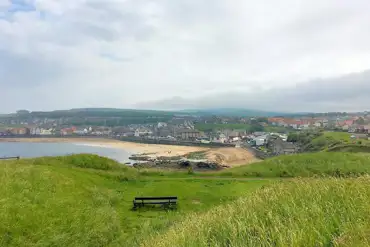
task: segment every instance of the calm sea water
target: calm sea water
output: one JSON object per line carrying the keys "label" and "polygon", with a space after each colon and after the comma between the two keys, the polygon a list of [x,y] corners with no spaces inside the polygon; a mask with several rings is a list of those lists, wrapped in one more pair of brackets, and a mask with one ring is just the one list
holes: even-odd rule
{"label": "calm sea water", "polygon": [[130,161],[128,157],[132,154],[128,151],[121,149],[116,149],[111,147],[77,143],[37,143],[15,142],[0,143],[0,157],[9,156],[19,156],[24,158],[28,158],[46,156],[56,156],[72,154],[89,153],[107,157],[118,161],[122,163]]}

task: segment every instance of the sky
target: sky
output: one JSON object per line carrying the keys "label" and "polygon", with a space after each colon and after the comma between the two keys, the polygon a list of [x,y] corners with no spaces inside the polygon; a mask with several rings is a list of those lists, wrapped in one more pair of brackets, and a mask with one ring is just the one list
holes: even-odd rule
{"label": "sky", "polygon": [[297,111],[361,111],[370,109],[370,2],[366,0],[267,0],[261,1],[237,0],[0,0],[0,113],[13,112],[19,109],[46,110],[91,107],[135,108],[146,109],[237,108],[292,112]]}

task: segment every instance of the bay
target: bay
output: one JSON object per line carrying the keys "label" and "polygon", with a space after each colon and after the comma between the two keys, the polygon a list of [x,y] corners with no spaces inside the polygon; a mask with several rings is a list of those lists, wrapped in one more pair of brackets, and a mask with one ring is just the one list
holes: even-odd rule
{"label": "bay", "polygon": [[73,154],[79,154],[83,153],[94,154],[110,158],[122,163],[130,162],[129,158],[132,153],[127,150],[114,148],[108,146],[98,145],[94,145],[79,143],[41,143],[19,142],[4,142],[0,144],[0,157],[19,156],[22,158],[30,158],[46,156],[59,156]]}

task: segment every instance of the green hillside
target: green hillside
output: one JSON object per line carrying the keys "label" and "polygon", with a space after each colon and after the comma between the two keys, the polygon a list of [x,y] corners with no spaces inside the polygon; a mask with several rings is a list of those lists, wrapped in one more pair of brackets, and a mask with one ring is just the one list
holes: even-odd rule
{"label": "green hillside", "polygon": [[[151,232],[164,229],[188,212],[202,212],[216,205],[235,200],[249,191],[252,191],[270,182],[266,180],[249,181],[186,179],[173,179],[161,177],[144,178],[133,168],[125,167],[111,160],[92,155],[74,155],[72,156],[0,162],[0,246],[130,246],[135,246],[140,240],[146,236],[143,232]],[[151,210],[131,211],[132,201],[135,196],[161,196],[178,195],[180,203],[177,211]]]}
{"label": "green hillside", "polygon": [[346,177],[360,176],[366,174],[370,174],[370,155],[363,155],[354,153],[332,152],[319,152],[317,153],[300,154],[279,156],[264,161],[230,169],[221,173],[223,176],[234,176],[241,177],[239,176],[252,177],[302,177],[323,176]]}
{"label": "green hillside", "polygon": [[[312,152],[321,151],[325,151],[333,148],[337,146],[354,145],[361,145],[363,146],[370,145],[370,140],[364,139],[350,138],[354,134],[343,132],[322,132],[315,135],[314,134],[306,133],[296,134],[303,147],[303,151],[308,151]],[[305,139],[305,135],[309,135],[306,137]],[[333,151],[336,149],[332,150]]]}
{"label": "green hillside", "polygon": [[[370,246],[370,240],[370,205],[370,182],[369,173],[370,155],[365,153],[319,152],[321,153],[284,156],[220,172],[187,174],[179,172],[140,170],[124,166],[112,160],[93,155],[77,155],[9,161],[0,161],[0,246],[183,246],[189,247],[213,246]],[[158,208],[148,208],[132,212],[132,201],[135,196],[173,196],[179,196],[178,209],[168,211]]]}

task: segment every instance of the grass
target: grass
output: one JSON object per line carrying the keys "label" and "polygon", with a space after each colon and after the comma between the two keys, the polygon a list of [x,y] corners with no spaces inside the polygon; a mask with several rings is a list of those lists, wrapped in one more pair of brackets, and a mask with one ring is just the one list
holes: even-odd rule
{"label": "grass", "polygon": [[[352,134],[351,133],[341,132],[323,132],[323,134],[313,139],[305,148],[306,150],[313,151],[324,151],[329,149],[333,149],[330,151],[336,151],[335,147],[337,146],[352,145],[366,145],[370,144],[370,141],[366,139],[353,139],[351,138]],[[361,144],[357,144],[360,140]],[[340,151],[342,150],[337,150]]]}
{"label": "grass", "polygon": [[[168,170],[137,170],[108,159],[93,155],[78,155],[7,161],[0,161],[0,246],[185,246],[321,246],[370,246],[370,207],[368,203],[370,199],[370,155],[361,153],[319,152],[312,154],[302,154],[277,157],[260,162],[219,172],[198,173],[190,174]],[[168,211],[157,208],[148,208],[132,211],[132,201],[135,196],[173,196],[179,196],[178,210]],[[258,176],[263,179],[245,179]],[[293,179],[279,179],[283,177]]]}
{"label": "grass", "polygon": [[[212,179],[178,179],[174,176],[172,180],[161,176],[144,176],[133,168],[124,167],[113,161],[92,155],[75,155],[63,157],[54,157],[14,161],[0,161],[0,179],[1,183],[0,192],[0,246],[135,246],[150,233],[165,230],[190,212],[204,212],[214,206],[228,203],[235,200],[246,193],[251,192],[270,182],[269,180],[257,180],[247,181]],[[175,195],[179,197],[179,206],[177,211],[166,211],[159,209],[147,209],[136,211],[131,211],[132,201],[135,196],[166,196]]]}
{"label": "grass", "polygon": [[246,177],[303,177],[322,176],[347,177],[360,176],[366,174],[370,174],[370,156],[360,155],[353,153],[331,152],[321,152],[317,153],[289,155],[275,157],[264,161],[229,169],[220,173],[213,173],[221,176]]}
{"label": "grass", "polygon": [[206,155],[207,151],[199,151],[195,152],[192,152],[186,155],[186,158],[189,159],[193,159],[197,160],[206,159]]}
{"label": "grass", "polygon": [[216,207],[205,213],[195,214],[190,215],[183,221],[171,227],[164,233],[154,234],[140,246],[146,247],[152,246],[165,247],[169,246],[186,247],[231,246],[235,247],[258,246],[370,246],[370,207],[369,203],[370,197],[370,177],[364,177],[355,179],[297,179],[289,182],[279,183],[257,191],[251,195],[243,197],[233,203]]}

